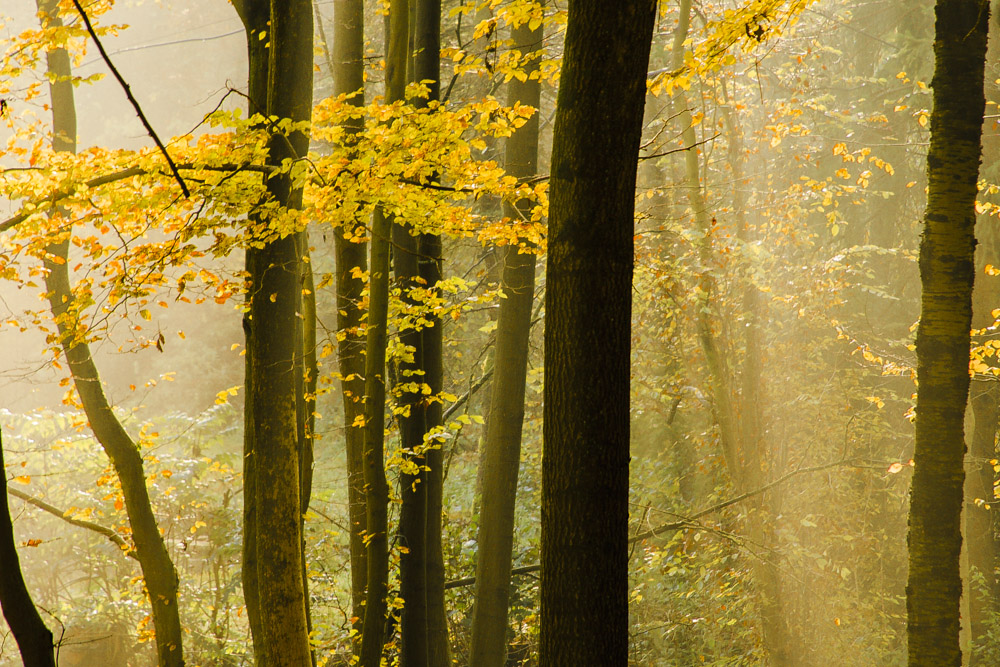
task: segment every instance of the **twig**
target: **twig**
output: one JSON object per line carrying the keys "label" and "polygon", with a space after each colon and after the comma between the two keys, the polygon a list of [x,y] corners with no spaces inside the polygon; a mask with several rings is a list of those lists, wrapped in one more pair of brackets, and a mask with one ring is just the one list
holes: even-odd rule
{"label": "twig", "polygon": [[687,151],[697,146],[705,144],[719,137],[721,135],[717,133],[716,135],[698,142],[696,142],[688,146],[668,150],[664,152],[638,157],[640,161],[661,157],[679,152]]}
{"label": "twig", "polygon": [[103,59],[121,86],[144,126],[164,156],[185,197],[190,197],[190,193],[186,184],[181,176],[177,166],[167,152],[166,148],[145,116],[139,104],[132,94],[129,86],[116,68],[105,50],[92,25],[88,16],[78,0],[72,0],[83,21],[90,36],[95,43]]}
{"label": "twig", "polygon": [[[669,531],[675,531],[690,525],[698,519],[721,510],[767,491],[794,476],[801,474],[820,471],[849,464],[845,459],[829,463],[811,467],[795,469],[758,488],[702,510],[691,516],[678,521],[662,524],[642,533],[635,535],[628,540],[629,545],[657,536]],[[444,588],[449,589],[472,585],[476,580],[475,576],[445,582]],[[511,576],[526,574],[540,570],[540,564],[536,564],[512,569]]]}
{"label": "twig", "polygon": [[491,368],[483,374],[469,390],[459,398],[443,412],[442,419],[445,420],[449,419],[462,405],[468,401],[471,396],[489,381],[493,373],[493,368]]}

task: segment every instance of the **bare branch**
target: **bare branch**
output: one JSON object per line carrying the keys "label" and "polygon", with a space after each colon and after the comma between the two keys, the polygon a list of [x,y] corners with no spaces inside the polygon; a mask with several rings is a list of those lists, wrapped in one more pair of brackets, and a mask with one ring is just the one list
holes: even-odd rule
{"label": "bare branch", "polygon": [[181,176],[177,166],[168,153],[166,148],[145,116],[139,104],[132,94],[129,86],[111,61],[96,33],[85,11],[78,0],[72,0],[85,24],[87,31],[95,43],[103,59],[121,86],[144,126],[164,156],[185,197],[190,197],[190,193],[186,184]]}
{"label": "bare branch", "polygon": [[125,541],[121,536],[112,529],[96,523],[67,516],[65,512],[54,506],[40,499],[8,486],[7,490],[9,494],[54,516],[72,525],[98,533],[104,536],[113,543],[130,557],[136,559],[135,551]]}

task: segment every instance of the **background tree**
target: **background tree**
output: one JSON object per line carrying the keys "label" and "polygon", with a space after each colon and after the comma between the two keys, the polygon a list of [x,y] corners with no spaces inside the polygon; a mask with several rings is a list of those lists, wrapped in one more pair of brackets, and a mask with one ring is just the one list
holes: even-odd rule
{"label": "background tree", "polygon": [[[521,454],[521,444],[532,311],[534,300],[536,256],[531,246],[515,242],[501,249],[502,282],[505,298],[501,300],[498,314],[491,397],[482,454],[482,494],[476,567],[476,588],[472,632],[471,663],[485,667],[501,667],[506,658],[509,595],[510,591],[515,510]],[[506,140],[504,157],[507,173],[522,180],[530,179],[537,173],[541,87],[537,69],[543,46],[543,31],[541,22],[533,30],[529,18],[512,29],[513,49],[525,57],[524,68],[525,82],[516,77],[508,82],[507,105],[526,104],[537,109],[531,119]],[[532,205],[529,201],[504,202],[504,215],[516,227],[521,220],[530,220]]]}

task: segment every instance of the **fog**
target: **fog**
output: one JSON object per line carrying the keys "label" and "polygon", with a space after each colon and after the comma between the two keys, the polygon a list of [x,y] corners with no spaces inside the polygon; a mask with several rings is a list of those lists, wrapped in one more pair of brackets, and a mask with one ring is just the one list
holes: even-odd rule
{"label": "fog", "polygon": [[[934,28],[930,5],[879,0],[828,0],[807,5],[773,1],[734,16],[745,3],[697,4],[679,41],[680,2],[662,2],[653,36],[635,204],[631,387],[629,665],[901,665],[906,663],[907,510],[914,455],[915,333],[920,311],[919,242],[924,211]],[[348,302],[337,295],[335,236],[345,234],[344,209],[389,206],[415,230],[442,238],[444,287],[430,296],[412,296],[402,281],[390,287],[387,454],[390,495],[390,619],[400,616],[399,562],[409,553],[397,534],[411,453],[400,451],[407,391],[442,405],[446,419],[426,438],[443,440],[444,489],[442,542],[450,664],[472,665],[474,607],[486,440],[501,306],[505,245],[518,242],[538,262],[530,327],[513,544],[512,578],[506,636],[508,665],[539,665],[539,563],[544,366],[544,216],[549,168],[566,3],[545,8],[537,174],[517,196],[488,180],[521,120],[500,110],[517,64],[508,26],[521,2],[461,3],[443,2],[441,88],[448,112],[490,98],[499,104],[475,109],[443,130],[384,111],[360,111],[366,163],[358,168],[337,131],[315,136],[303,172],[309,251],[301,293],[315,298],[316,389],[283,401],[315,401],[312,495],[303,514],[311,645],[318,665],[349,664],[359,614],[352,601],[347,439],[340,340],[359,334],[337,323]],[[179,578],[178,606],[187,665],[254,665],[253,642],[242,580],[247,359],[244,233],[263,207],[259,186],[215,150],[214,137],[230,132],[235,156],[261,127],[207,121],[215,111],[247,111],[247,36],[230,2],[120,0],[97,19],[108,55],[169,152],[196,156],[183,172],[197,192],[186,203],[166,170],[75,192],[63,212],[74,235],[67,258],[92,356],[113,414],[139,448],[154,516]],[[37,215],[0,235],[0,413],[15,534],[28,589],[59,646],[59,665],[156,666],[154,626],[119,477],[90,427],[49,310],[40,250],[56,236]],[[967,484],[962,643],[966,664],[996,664],[1000,643],[997,627],[996,527],[991,514],[999,407],[995,309],[1000,308],[996,225],[998,54],[991,34],[980,184],[971,402],[966,418]],[[71,171],[48,149],[52,119],[44,55],[25,71],[0,70],[0,94],[9,107],[0,125],[0,224],[49,195],[25,196],[32,173],[62,188],[142,162],[135,154],[154,143],[93,43],[77,32],[70,45],[74,77],[103,76],[74,86],[79,162],[94,172]],[[314,123],[348,118],[341,106],[323,107],[334,90],[334,0],[315,2]],[[40,27],[34,3],[8,0],[0,8],[0,46],[7,66],[38,43],[24,36]],[[436,326],[444,337],[444,387],[432,393],[402,339],[407,329]],[[185,237],[163,220],[217,223],[186,239],[201,255],[184,265],[142,260],[120,249]],[[365,2],[365,103],[385,92],[382,3]],[[15,639],[4,624],[0,664],[20,664]],[[377,136],[393,119],[413,132],[398,142]],[[113,271],[128,276],[121,300],[101,284]],[[185,292],[177,283],[188,269],[212,273]],[[398,622],[389,621],[387,657],[400,656]],[[450,163],[451,139],[469,142],[468,159]],[[230,252],[213,254],[225,232],[240,238]],[[489,137],[484,126],[501,118],[512,126]],[[503,200],[531,204],[514,220]],[[78,14],[64,2],[60,15],[78,29]],[[242,180],[235,193],[211,169]],[[109,249],[96,259],[84,250],[93,241]],[[294,315],[310,327],[305,304]],[[129,234],[145,219],[149,233]]]}

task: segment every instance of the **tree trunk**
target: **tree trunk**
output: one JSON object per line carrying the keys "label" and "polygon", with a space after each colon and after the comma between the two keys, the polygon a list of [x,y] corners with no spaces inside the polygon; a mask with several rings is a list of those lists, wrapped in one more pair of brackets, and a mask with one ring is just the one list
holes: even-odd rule
{"label": "tree trunk", "polygon": [[[48,248],[50,258],[45,261],[47,298],[58,330],[59,341],[92,430],[111,462],[120,481],[123,499],[151,607],[159,665],[163,667],[183,666],[182,632],[178,610],[178,577],[163,540],[149,499],[141,453],[114,413],[103,390],[101,380],[87,343],[77,338],[84,331],[71,286],[67,259],[69,243],[68,238]],[[53,118],[53,148],[57,151],[75,152],[77,128],[70,59],[64,48],[48,53],[47,66],[52,77],[50,87]],[[37,2],[39,11],[50,25],[61,25],[56,2]]]}
{"label": "tree trunk", "polygon": [[[423,342],[421,329],[414,326],[399,330],[399,340],[412,354],[412,361],[399,360],[397,378],[402,387],[396,406],[403,411],[399,416],[400,444],[404,458],[404,467],[400,475],[401,506],[398,530],[398,542],[400,546],[400,596],[403,600],[400,621],[401,643],[400,661],[403,667],[424,667],[428,662],[427,627],[426,549],[427,508],[426,459],[423,449],[423,439],[425,431],[425,404],[420,387],[423,383]],[[394,272],[403,303],[410,308],[420,307],[407,295],[418,283],[418,238],[398,222],[392,225]]]}
{"label": "tree trunk", "polygon": [[[432,440],[425,455],[426,513],[425,563],[428,647],[428,664],[432,667],[446,667],[451,665],[449,639],[444,591],[445,574],[442,543],[442,516],[444,471],[443,440]],[[414,27],[414,81],[427,81],[430,89],[427,101],[417,99],[418,107],[440,98],[440,40],[441,0],[416,0],[416,23]],[[442,326],[439,318],[430,314],[421,333],[423,381],[430,389],[430,396],[438,396],[443,389],[443,349]],[[420,234],[418,241],[418,271],[426,286],[431,289],[442,279],[442,246],[439,234]],[[443,421],[441,402],[425,401],[424,413],[425,433],[441,427]]]}
{"label": "tree trunk", "polygon": [[541,549],[542,557],[540,665],[546,667],[589,665],[623,666],[628,663],[628,510],[631,301],[636,170],[641,131],[646,76],[656,1],[634,0],[612,3],[601,0],[577,0],[570,4],[552,153],[550,216],[547,269]]}
{"label": "tree trunk", "polygon": [[[964,538],[970,570],[976,574],[974,578],[964,577],[963,599],[968,605],[968,627],[970,643],[969,666],[974,667],[987,667],[989,660],[982,657],[980,649],[987,643],[994,614],[998,611],[998,588],[996,574],[998,547],[994,517],[995,507],[993,460],[997,458],[996,439],[1000,418],[1000,385],[994,377],[977,377],[971,381],[969,402],[974,424],[969,444],[970,451],[966,461],[965,502],[963,510]],[[991,311],[1000,304],[1000,278],[985,273],[986,264],[1000,265],[1000,234],[991,215],[979,215],[976,224],[976,271],[972,302],[972,326],[974,330],[988,328],[995,322]],[[1000,61],[1000,23],[995,14],[991,17],[986,58],[985,94],[988,99],[996,99],[1000,89],[993,80]],[[984,165],[1000,165],[1000,143],[997,136],[987,131],[987,124],[984,128],[982,152]],[[981,345],[994,336],[994,331],[974,338],[974,345]],[[981,197],[997,202],[987,193],[981,193]],[[993,176],[988,172],[981,177],[989,179]],[[998,361],[994,358],[991,365],[998,366]]]}
{"label": "tree trunk", "polygon": [[[383,649],[388,571],[388,491],[384,465],[385,377],[385,359],[387,332],[389,269],[389,240],[392,223],[380,207],[373,217],[371,239],[369,279],[369,305],[366,348],[364,462],[367,507],[368,583],[360,658],[361,667],[379,667]],[[386,81],[386,99],[388,103],[403,99],[405,93],[408,26],[407,0],[392,0],[389,12],[390,29],[387,36]]]}
{"label": "tree trunk", "polygon": [[[506,652],[516,494],[519,469],[531,316],[534,292],[536,255],[511,244],[502,253],[504,298],[500,302],[497,327],[491,400],[482,455],[482,495],[479,526],[475,601],[472,628],[471,664],[484,667],[504,667]],[[523,82],[515,78],[508,83],[508,105],[526,104],[536,108],[535,114],[506,141],[505,160],[507,173],[522,180],[534,176],[537,169],[540,93],[540,81],[530,78]],[[513,48],[525,55],[533,54],[525,73],[537,71],[543,38],[542,27],[532,31],[526,23],[512,29]],[[530,218],[532,202],[518,202],[519,206],[504,202],[504,216],[513,219]]]}
{"label": "tree trunk", "polygon": [[17,643],[25,667],[55,667],[53,636],[38,614],[26,586],[20,567],[7,498],[7,482],[1,432],[0,435],[0,490],[3,506],[0,510],[0,572],[4,573],[0,578],[0,604],[5,619]]}
{"label": "tree trunk", "polygon": [[928,195],[919,261],[922,287],[921,318],[916,341],[918,388],[916,414],[915,466],[911,492],[908,541],[910,558],[907,597],[909,665],[958,666],[962,661],[959,640],[961,519],[964,472],[964,415],[969,387],[969,354],[974,261],[975,204],[984,106],[983,80],[989,9],[988,0],[939,0],[936,6],[935,69],[932,84],[931,142],[928,154]]}
{"label": "tree trunk", "polygon": [[[261,655],[263,651],[264,633],[261,616],[257,567],[257,464],[255,416],[252,398],[255,390],[256,374],[255,355],[248,353],[245,357],[244,448],[243,455],[244,492],[242,562],[241,576],[244,597],[255,655]],[[248,58],[248,110],[250,114],[266,114],[268,73],[268,50],[262,37],[266,32],[270,15],[269,0],[235,0],[233,4],[245,28]],[[243,318],[243,325],[248,351],[252,345],[253,335],[252,319],[249,310],[253,303],[254,286],[260,281],[258,251],[249,246],[244,253],[248,287],[246,300],[248,309]]]}
{"label": "tree trunk", "polygon": [[[299,320],[303,311],[302,250],[304,244],[302,233],[287,229],[275,230],[270,225],[257,227],[267,240],[261,248],[249,246],[247,252],[251,285],[247,349],[251,374],[247,383],[252,421],[245,427],[252,432],[252,483],[246,493],[252,492],[255,540],[245,547],[256,552],[256,601],[260,635],[254,638],[258,664],[274,667],[281,665],[301,666],[311,663],[302,546],[303,469],[301,452],[304,440],[303,327]],[[271,2],[266,40],[270,45],[267,54],[266,114],[299,122],[310,119],[312,100],[312,10],[308,0],[285,3]],[[269,142],[269,161],[275,165],[307,155],[309,135],[299,132],[286,136],[275,134]],[[281,208],[300,209],[302,193],[286,174],[276,174],[267,179],[268,194]],[[251,83],[262,64],[251,60]],[[251,96],[254,106],[262,100]]]}
{"label": "tree trunk", "polygon": [[[338,344],[338,364],[341,377],[341,392],[343,397],[348,481],[351,569],[352,611],[355,629],[361,631],[367,572],[365,547],[363,537],[366,529],[363,458],[364,432],[355,422],[364,415],[363,397],[365,372],[364,339],[360,333],[363,313],[360,306],[365,281],[351,273],[355,268],[362,272],[368,268],[365,243],[352,240],[364,237],[364,224],[356,220],[354,229],[338,230],[335,234],[338,328],[343,335]],[[362,0],[345,0],[334,4],[334,27],[332,69],[335,95],[354,94],[349,103],[357,106],[364,106],[364,6]],[[353,133],[358,132],[362,126],[359,121],[346,128]]]}

